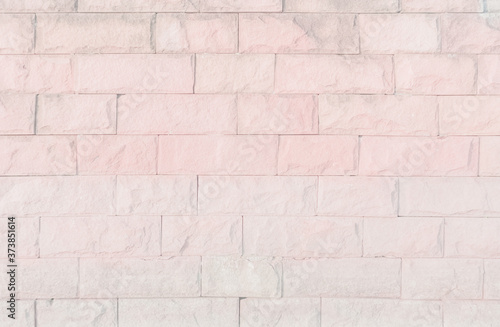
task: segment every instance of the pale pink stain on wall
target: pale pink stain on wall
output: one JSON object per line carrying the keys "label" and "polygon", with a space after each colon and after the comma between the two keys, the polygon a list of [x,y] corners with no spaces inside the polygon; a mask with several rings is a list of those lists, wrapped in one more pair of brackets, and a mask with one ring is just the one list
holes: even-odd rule
{"label": "pale pink stain on wall", "polygon": [[500,313],[500,0],[109,0],[0,0],[0,258],[7,269],[8,216],[16,216],[16,321],[7,316],[9,275],[0,273],[1,326],[32,327],[103,326],[247,327],[414,326],[458,327],[497,326]]}

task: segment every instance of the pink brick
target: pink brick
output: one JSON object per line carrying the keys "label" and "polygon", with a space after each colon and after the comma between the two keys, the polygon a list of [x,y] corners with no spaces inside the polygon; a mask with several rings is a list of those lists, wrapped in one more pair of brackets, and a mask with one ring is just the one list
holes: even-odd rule
{"label": "pink brick", "polygon": [[[239,20],[239,50],[243,52],[266,53],[324,53],[357,54],[359,50],[359,34],[354,15],[310,14],[241,14]],[[333,29],[337,33],[330,33]]]}
{"label": "pink brick", "polygon": [[482,137],[480,140],[480,153],[481,155],[479,163],[479,175],[484,176],[500,176],[500,137]]}
{"label": "pink brick", "polygon": [[284,0],[284,11],[289,12],[351,12],[355,13],[364,12],[397,12],[399,8],[399,4],[397,0],[373,0],[368,2],[363,0]]}
{"label": "pink brick", "polygon": [[164,256],[175,255],[240,255],[242,251],[242,216],[162,216],[162,253]]}
{"label": "pink brick", "polygon": [[236,134],[237,124],[236,96],[232,95],[143,95],[128,95],[120,96],[118,100],[118,133],[123,134]]}
{"label": "pink brick", "polygon": [[317,98],[312,95],[273,95],[251,94],[238,94],[238,134],[317,134],[318,130],[318,111]]}
{"label": "pink brick", "polygon": [[477,70],[475,57],[464,55],[449,55],[440,54],[436,55],[398,55],[394,57],[395,68],[396,90],[399,93],[421,94],[442,95],[471,94],[475,94],[476,84],[475,78]]}
{"label": "pink brick", "polygon": [[0,0],[0,12],[69,12],[76,11],[76,0],[25,0],[21,1],[17,0]]}
{"label": "pink brick", "polygon": [[360,15],[359,19],[361,43],[360,45],[362,53],[378,53],[417,53],[438,52],[440,49],[440,37],[438,29],[438,15],[432,15],[392,14],[390,15],[385,14],[383,15]]}
{"label": "pink brick", "polygon": [[273,92],[275,63],[275,56],[271,54],[263,54],[259,55],[251,54],[196,54],[196,78],[195,93],[202,93],[269,93]]}
{"label": "pink brick", "polygon": [[112,134],[116,133],[116,96],[114,95],[54,95],[39,95],[37,102],[37,134]]}
{"label": "pink brick", "polygon": [[411,299],[423,299],[427,300],[432,299],[480,299],[482,296],[483,272],[483,267],[482,260],[475,259],[404,259],[402,266],[402,298]]}
{"label": "pink brick", "polygon": [[114,202],[116,178],[112,176],[107,177],[81,176],[50,176],[48,177],[2,177],[0,185],[0,213],[7,215],[59,215],[114,214],[115,208]]}
{"label": "pink brick", "polygon": [[36,53],[150,53],[154,51],[151,42],[151,23],[153,18],[152,14],[73,14],[41,14],[37,15]]}
{"label": "pink brick", "polygon": [[[28,218],[24,217],[17,217],[15,221],[16,223],[16,238],[17,244],[23,244],[16,249],[16,258],[37,258],[39,255],[39,232],[40,230],[39,217]],[[8,217],[0,218],[0,237],[7,241],[8,237]],[[8,259],[8,247],[7,242],[3,242],[0,247],[0,259]]]}
{"label": "pink brick", "polygon": [[9,318],[7,314],[1,315],[0,318],[0,324],[4,327],[16,327],[20,326],[27,327],[35,327],[35,300],[16,300],[16,319]]}
{"label": "pink brick", "polygon": [[77,153],[78,159],[78,172],[80,175],[119,174],[156,174],[157,151],[158,143],[157,136],[147,136],[99,135],[79,135],[77,139],[78,149]]}
{"label": "pink brick", "polygon": [[200,295],[200,271],[201,263],[199,257],[176,257],[172,258],[162,258],[145,260],[141,259],[122,259],[108,258],[96,259],[86,258],[80,259],[79,290],[80,298],[111,298],[180,297],[196,297]]}
{"label": "pink brick", "polygon": [[152,299],[119,299],[119,313],[120,327],[153,326],[162,326],[167,322],[173,326],[223,326],[234,327],[239,325],[239,298],[215,298],[199,297],[197,298],[174,298]]}
{"label": "pink brick", "polygon": [[478,172],[479,139],[471,137],[448,137],[444,138],[412,137],[362,137],[360,141],[360,152],[359,175],[412,176],[477,176]]}
{"label": "pink brick", "polygon": [[495,299],[500,300],[500,260],[485,260],[484,263],[485,272],[484,277],[484,299]]}
{"label": "pink brick", "polygon": [[77,167],[76,164],[76,145],[74,136],[2,136],[0,139],[0,175],[75,175]]}
{"label": "pink brick", "polygon": [[129,0],[125,1],[121,0],[109,0],[104,2],[99,0],[78,0],[78,11],[81,12],[194,12],[198,11],[200,0],[170,0],[166,1],[148,0]]}
{"label": "pink brick", "polygon": [[329,177],[319,176],[318,207],[318,214],[337,216],[397,216],[398,191],[396,178],[376,177]]}
{"label": "pink brick", "polygon": [[73,82],[72,58],[65,56],[28,56],[24,55],[12,56],[6,55],[0,57],[0,64],[3,73],[0,77],[0,90],[4,93],[65,93],[70,92],[74,89]]}
{"label": "pink brick", "polygon": [[437,301],[413,301],[394,299],[338,299],[322,298],[322,309],[321,322],[327,326],[416,326],[423,325],[429,327],[442,327],[442,312],[441,303]]}
{"label": "pink brick", "polygon": [[203,257],[202,262],[203,267],[202,274],[202,296],[207,297],[257,297],[272,298],[281,296],[282,288],[282,268],[280,259],[265,257],[245,257],[241,258],[216,256],[218,257]]}
{"label": "pink brick", "polygon": [[312,176],[199,176],[198,181],[199,185],[198,194],[198,214],[246,214],[269,215],[314,215],[317,199],[317,178]]}
{"label": "pink brick", "polygon": [[272,326],[281,327],[289,326],[316,327],[320,327],[320,310],[321,304],[319,298],[288,299],[284,298],[280,299],[245,298],[240,300],[240,327],[248,327],[259,326],[268,324]]}
{"label": "pink brick", "polygon": [[478,84],[477,86],[479,94],[500,94],[500,55],[478,55]]}
{"label": "pink brick", "polygon": [[285,259],[283,263],[283,270],[284,274],[283,281],[283,297],[399,297],[400,293],[401,264],[399,259],[390,259],[380,258],[374,259],[362,258],[354,258],[350,259]]}
{"label": "pink brick", "polygon": [[255,0],[251,1],[241,0],[200,0],[200,11],[203,12],[282,12],[282,0]]}
{"label": "pink brick", "polygon": [[280,136],[278,160],[278,174],[283,175],[350,175],[355,174],[357,170],[358,154],[358,138],[354,136]]}
{"label": "pink brick", "polygon": [[275,217],[243,216],[244,255],[262,255],[276,257],[361,257],[361,235],[362,221],[358,218],[303,217],[302,217]]}
{"label": "pink brick", "polygon": [[484,4],[485,4],[485,11],[490,12],[500,12],[500,2],[497,0],[486,0]]}
{"label": "pink brick", "polygon": [[238,135],[212,136],[189,136],[160,136],[158,168],[159,174],[202,174],[225,175],[276,175],[276,160],[278,148],[278,136],[242,136]]}
{"label": "pink brick", "polygon": [[[83,55],[76,58],[75,69],[78,77],[76,83],[78,92],[85,93],[155,93],[192,93],[194,81],[194,57],[190,55],[162,55],[158,54],[152,55],[140,54],[136,55]],[[100,78],[95,78],[97,73]]]}
{"label": "pink brick", "polygon": [[[56,260],[52,259],[16,259],[17,266],[16,275],[16,299],[40,299],[63,298],[76,298],[78,290],[78,259],[72,259],[60,258]],[[5,285],[9,284],[8,280],[9,276],[6,272],[0,276],[0,281]],[[3,294],[7,294],[6,290]]]}
{"label": "pink brick", "polygon": [[278,93],[393,93],[392,67],[392,59],[388,56],[327,56],[323,55],[319,56],[307,55],[277,55],[276,62],[276,82],[275,91]]}
{"label": "pink brick", "polygon": [[438,110],[436,97],[380,95],[319,95],[319,128],[321,134],[388,135],[418,135],[429,136],[438,134],[437,114]]}
{"label": "pink brick", "polygon": [[477,216],[498,217],[500,214],[500,186],[496,178],[474,178],[446,177],[440,178],[423,177],[405,178],[399,178],[400,187],[399,216],[459,216],[472,217]]}
{"label": "pink brick", "polygon": [[402,11],[405,12],[483,12],[483,1],[479,0],[442,0],[438,1],[430,0],[402,0]]}
{"label": "pink brick", "polygon": [[363,256],[368,257],[441,257],[443,253],[443,229],[444,221],[440,218],[365,218],[363,225]]}
{"label": "pink brick", "polygon": [[443,52],[472,53],[500,53],[500,15],[496,14],[449,14],[442,17],[442,30],[443,34],[442,39]]}
{"label": "pink brick", "polygon": [[64,327],[74,325],[96,325],[114,327],[118,327],[118,312],[117,299],[104,300],[58,299],[38,300],[36,304],[37,320],[37,326],[43,326]]}
{"label": "pink brick", "polygon": [[439,121],[440,135],[500,135],[500,113],[498,109],[500,105],[500,97],[490,96],[468,96],[460,97],[439,97]]}
{"label": "pink brick", "polygon": [[36,101],[35,95],[28,95],[0,94],[0,134],[4,135],[9,134],[34,134],[35,112],[35,105]]}
{"label": "pink brick", "polygon": [[160,244],[161,218],[157,216],[144,217],[138,216],[127,217],[107,216],[100,216],[96,217],[42,217],[40,235],[40,257],[86,257],[109,256],[117,257],[156,256],[160,255]]}
{"label": "pink brick", "polygon": [[217,53],[233,53],[237,52],[238,40],[238,18],[236,14],[158,14],[156,17],[156,46],[157,52],[166,53],[200,52]]}
{"label": "pink brick", "polygon": [[500,257],[500,239],[497,237],[500,232],[500,219],[496,218],[453,218],[446,219],[445,234],[445,255],[449,257],[468,257],[491,258]]}
{"label": "pink brick", "polygon": [[196,176],[172,176],[132,175],[130,176],[118,176],[117,185],[117,212],[124,215],[131,214],[155,214],[159,215],[176,214],[196,214]]}
{"label": "pink brick", "polygon": [[19,53],[19,54],[32,53],[34,44],[34,15],[10,15],[4,14],[0,16],[0,30],[4,31],[0,36],[0,53],[2,54],[6,53],[10,54]]}
{"label": "pink brick", "polygon": [[443,318],[444,327],[462,326],[471,326],[475,324],[484,326],[493,325],[498,321],[500,321],[500,301],[483,301],[479,300],[477,301],[448,301],[444,303],[444,320]]}

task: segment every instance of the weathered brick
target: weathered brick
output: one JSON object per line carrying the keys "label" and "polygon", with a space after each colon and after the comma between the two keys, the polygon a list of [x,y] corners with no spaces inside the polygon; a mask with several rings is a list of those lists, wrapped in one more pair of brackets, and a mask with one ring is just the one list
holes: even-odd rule
{"label": "weathered brick", "polygon": [[[4,31],[0,35],[0,54],[24,54],[33,52],[34,42],[34,25],[35,17],[34,15],[14,14],[11,15],[7,14],[2,14],[0,17],[0,30]],[[2,7],[0,4],[0,12]]]}
{"label": "weathered brick", "polygon": [[4,135],[11,134],[34,134],[35,116],[35,104],[36,102],[35,95],[24,94],[20,95],[14,94],[0,94],[0,134]]}

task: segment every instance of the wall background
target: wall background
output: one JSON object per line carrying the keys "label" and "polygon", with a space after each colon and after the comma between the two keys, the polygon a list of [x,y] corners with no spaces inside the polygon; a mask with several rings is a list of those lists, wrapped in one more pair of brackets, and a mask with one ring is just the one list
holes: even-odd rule
{"label": "wall background", "polygon": [[[0,0],[0,258],[7,259],[7,216],[17,216],[18,300],[17,322],[10,321],[3,307],[0,316],[1,326],[121,326],[496,326],[500,320],[500,25],[500,1],[496,0],[254,0]],[[0,297],[6,308],[8,276],[2,272]]]}

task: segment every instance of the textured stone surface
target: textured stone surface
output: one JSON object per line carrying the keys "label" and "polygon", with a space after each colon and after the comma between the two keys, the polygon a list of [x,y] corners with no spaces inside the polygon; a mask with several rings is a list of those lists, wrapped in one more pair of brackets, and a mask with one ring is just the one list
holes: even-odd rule
{"label": "textured stone surface", "polygon": [[304,217],[275,217],[243,216],[244,245],[243,243],[244,255],[263,255],[275,257],[361,257],[362,245],[361,233],[362,225],[361,219],[357,218]]}
{"label": "textured stone surface", "polygon": [[479,139],[471,137],[448,137],[444,138],[410,137],[372,137],[368,136],[360,139],[359,175],[414,176],[478,176]]}
{"label": "textured stone surface", "polygon": [[78,147],[77,155],[78,157],[78,174],[83,175],[116,174],[156,174],[156,168],[158,140],[157,136],[152,136],[94,135],[79,135],[77,139]]}
{"label": "textured stone surface", "polygon": [[483,326],[494,326],[494,323],[500,320],[500,302],[496,301],[448,301],[443,303],[444,317],[443,321],[444,327],[465,326],[470,326],[474,325]]}
{"label": "textured stone surface", "polygon": [[0,36],[0,54],[8,53],[11,54],[15,54],[32,53],[34,45],[34,15],[15,14],[11,15],[0,15],[0,30],[5,31]]}
{"label": "textured stone surface", "polygon": [[439,129],[440,135],[500,135],[500,111],[497,109],[500,105],[500,97],[492,96],[454,96],[450,97],[439,97]]}
{"label": "textured stone surface", "polygon": [[446,219],[445,232],[446,245],[445,250],[445,255],[449,257],[478,257],[482,258],[489,257],[500,257],[500,240],[498,236],[500,232],[500,219],[496,218],[473,218],[452,218]]}
{"label": "textured stone surface", "polygon": [[500,55],[478,55],[478,84],[477,86],[479,94],[500,94]]}
{"label": "textured stone surface", "polygon": [[252,12],[256,11],[261,12],[282,12],[282,0],[255,0],[251,1],[243,0],[200,0],[200,11],[204,12]]}
{"label": "textured stone surface", "polygon": [[118,176],[117,187],[117,214],[192,214],[196,213],[196,176],[137,176]]}
{"label": "textured stone surface", "polygon": [[110,298],[181,297],[195,297],[200,295],[200,257],[176,257],[174,258],[140,259],[117,259],[113,258],[105,259],[80,259],[80,265],[79,294],[81,298]]}
{"label": "textured stone surface", "polygon": [[237,118],[236,97],[232,95],[143,95],[123,95],[118,98],[118,134],[235,134],[237,127]]}
{"label": "textured stone surface", "polygon": [[484,299],[500,299],[500,260],[485,260],[484,263],[485,272],[484,277]]}
{"label": "textured stone surface", "polygon": [[434,15],[392,14],[393,15],[383,14],[373,15],[359,15],[361,51],[365,53],[417,53],[438,52],[440,45],[440,37],[438,29],[438,16]]}
{"label": "textured stone surface", "polygon": [[318,130],[318,112],[317,97],[310,95],[274,95],[252,94],[238,94],[238,134],[317,134]]}
{"label": "textured stone surface", "polygon": [[232,53],[237,52],[238,40],[238,16],[234,14],[159,14],[156,17],[156,46],[157,52],[170,53],[202,52],[215,53]]}
{"label": "textured stone surface", "polygon": [[216,55],[212,54],[200,54],[196,56],[196,78],[195,93],[272,93],[274,84],[275,56],[267,54],[220,54]]}
{"label": "textured stone surface", "polygon": [[364,326],[369,327],[406,326],[418,327],[416,326],[442,327],[442,307],[440,303],[436,301],[411,301],[387,299],[334,299],[324,298],[322,301],[322,309],[321,322],[326,326]]}
{"label": "textured stone surface", "polygon": [[148,14],[42,14],[37,16],[37,32],[36,53],[144,53],[153,52],[151,40],[151,23],[154,15]]}
{"label": "textured stone surface", "polygon": [[399,5],[397,0],[375,0],[368,2],[361,0],[288,0],[284,0],[284,11],[299,12],[352,12],[356,13],[361,12],[394,12],[398,11]]}
{"label": "textured stone surface", "polygon": [[81,93],[192,93],[194,81],[194,57],[190,55],[146,55],[142,54],[134,55],[84,55],[76,57],[74,68],[78,77],[76,81],[76,90]]}
{"label": "textured stone surface", "polygon": [[202,278],[202,296],[233,297],[280,297],[282,292],[282,263],[278,259],[262,257],[247,257],[243,258],[231,257],[203,257],[202,262],[203,267]]}
{"label": "textured stone surface", "polygon": [[[6,136],[0,138],[0,175],[72,175],[76,174],[76,146],[74,136]],[[32,162],[36,162],[35,166]]]}
{"label": "textured stone surface", "polygon": [[66,300],[53,299],[49,300],[38,300],[36,304],[37,322],[37,326],[48,327],[85,326],[105,326],[114,327],[118,326],[117,309],[117,300],[72,300]]}
{"label": "textured stone surface", "polygon": [[319,96],[319,130],[321,134],[388,135],[417,135],[422,136],[437,135],[438,131],[437,118],[437,97],[378,95],[336,95],[324,94]]}
{"label": "textured stone surface", "polygon": [[283,263],[283,297],[304,297],[309,296],[318,297],[396,297],[400,295],[401,264],[399,259],[362,259],[355,258],[351,259],[307,259],[301,260],[285,259]]}
{"label": "textured stone surface", "polygon": [[363,256],[370,257],[441,257],[443,254],[444,240],[444,220],[441,218],[370,218],[363,221]]}
{"label": "textured stone surface", "polygon": [[482,260],[472,259],[404,259],[402,266],[402,298],[413,299],[480,299],[482,296],[483,272],[484,274]]}
{"label": "textured stone surface", "polygon": [[[359,53],[359,33],[356,27],[354,15],[304,14],[241,14],[239,19],[239,52],[270,53],[329,53],[350,54]],[[335,33],[330,32],[335,29]]]}
{"label": "textured stone surface", "polygon": [[159,145],[158,172],[164,174],[241,175],[276,175],[276,159],[278,151],[278,136],[268,136],[264,137],[256,136],[200,136],[190,135],[188,136],[160,136]]}
{"label": "textured stone surface", "polygon": [[484,1],[480,0],[442,0],[438,1],[430,0],[402,0],[402,11],[405,12],[483,12],[483,5]]}
{"label": "textured stone surface", "polygon": [[116,133],[116,96],[112,95],[39,95],[37,99],[37,134],[112,134]]}
{"label": "textured stone surface", "polygon": [[450,14],[443,16],[442,25],[442,29],[443,33],[442,42],[443,51],[447,52],[466,53],[500,53],[500,14],[478,14],[474,15],[466,14]]}
{"label": "textured stone surface", "polygon": [[170,299],[167,298],[163,299],[119,299],[119,313],[121,327],[134,327],[139,326],[160,327],[165,326],[165,321],[174,326],[196,327],[201,326],[220,326],[235,327],[239,326],[238,310],[238,299],[234,298],[182,298]]}
{"label": "textured stone surface", "polygon": [[401,93],[435,95],[445,95],[474,94],[476,87],[476,79],[477,73],[476,58],[469,55],[451,55],[440,54],[431,56],[425,55],[396,55],[394,59],[396,79],[396,92]]}
{"label": "textured stone surface", "polygon": [[2,94],[0,97],[0,132],[2,135],[9,134],[34,134],[35,114],[35,104],[36,100],[35,95],[23,94],[24,95]]}
{"label": "textured stone surface", "polygon": [[497,0],[486,0],[485,5],[486,3],[486,8],[488,12],[500,12],[500,2]]}
{"label": "textured stone surface", "polygon": [[27,327],[35,327],[35,301],[27,300],[16,300],[16,319],[12,319],[7,316],[7,314],[0,315],[0,322],[2,326],[9,327],[16,327],[20,326]]}
{"label": "textured stone surface", "polygon": [[337,216],[396,216],[397,212],[398,193],[397,180],[394,178],[372,177],[320,177],[318,191],[318,214]]}
{"label": "textured stone surface", "polygon": [[14,55],[0,56],[0,64],[3,72],[0,76],[0,93],[68,93],[74,89],[72,64],[72,59],[68,56],[36,56]]}
{"label": "textured stone surface", "polygon": [[[39,256],[39,241],[40,221],[39,217],[28,218],[24,217],[16,217],[16,237],[18,244],[20,244],[16,250],[16,257],[21,258],[35,258]],[[0,238],[8,241],[8,217],[0,218]],[[7,241],[0,245],[0,258],[4,259],[8,258],[8,250]]]}
{"label": "textured stone surface", "polygon": [[320,327],[320,299],[307,298],[301,299],[269,299],[248,298],[240,300],[240,327],[248,327],[268,325],[278,327],[298,326],[309,327]]}
{"label": "textured stone surface", "polygon": [[129,0],[125,1],[121,0],[109,0],[104,2],[99,0],[78,0],[78,11],[83,12],[169,12],[173,11],[186,12],[198,12],[200,0],[170,0],[166,1],[146,0]]}
{"label": "textured stone surface", "polygon": [[0,212],[6,215],[51,215],[98,214],[115,214],[115,208],[114,202],[116,178],[112,176],[97,177],[93,176],[43,176],[39,177],[0,177]]}
{"label": "textured stone surface", "polygon": [[9,0],[0,0],[0,12],[71,12],[76,11],[76,0],[31,0],[27,1]]}
{"label": "textured stone surface", "polygon": [[97,217],[42,217],[40,225],[40,257],[83,257],[106,256],[118,257],[147,256],[159,256],[160,252],[161,217],[157,216],[133,216],[129,217],[105,216]]}
{"label": "textured stone surface", "polygon": [[454,178],[450,177],[446,178],[399,178],[400,187],[399,216],[481,216],[498,217],[500,214],[500,184],[498,178]]}
{"label": "textured stone surface", "polygon": [[204,217],[196,216],[162,216],[162,253],[164,256],[171,255],[234,255],[241,254],[242,250],[242,218],[238,216],[208,216]]}
{"label": "textured stone surface", "polygon": [[[358,155],[358,138],[354,136],[280,136],[279,142],[278,165],[278,175],[354,175],[357,169]],[[304,153],[309,153],[305,157]]]}
{"label": "textured stone surface", "polygon": [[479,165],[479,175],[484,176],[500,176],[500,137],[482,137],[480,141],[480,153],[482,153],[481,159]]}
{"label": "textured stone surface", "polygon": [[314,215],[317,198],[317,177],[299,176],[295,177],[289,176],[224,176],[220,177],[204,176],[198,176],[198,214],[243,214],[274,215]]}
{"label": "textured stone surface", "polygon": [[276,55],[276,73],[275,92],[280,93],[393,93],[392,62],[390,56],[323,56],[301,55]]}

